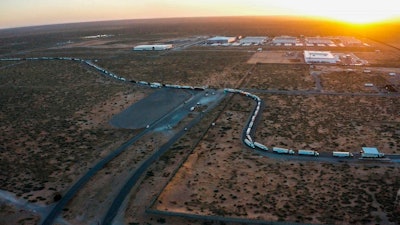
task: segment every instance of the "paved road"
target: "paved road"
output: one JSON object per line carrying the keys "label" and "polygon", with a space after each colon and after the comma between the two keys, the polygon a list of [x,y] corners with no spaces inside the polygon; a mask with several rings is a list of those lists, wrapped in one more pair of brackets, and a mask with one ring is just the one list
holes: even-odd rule
{"label": "paved road", "polygon": [[150,129],[146,129],[131,139],[126,142],[114,151],[104,158],[87,172],[84,176],[79,179],[67,192],[62,198],[54,207],[47,216],[46,216],[41,224],[44,225],[51,225],[54,221],[61,211],[66,205],[76,194],[90,179],[108,163],[120,154],[130,146],[150,131]]}
{"label": "paved road", "polygon": [[[148,168],[154,162],[162,155],[180,138],[186,133],[185,128],[190,129],[198,123],[204,116],[207,112],[217,105],[217,103],[221,100],[223,96],[221,92],[216,94],[219,95],[218,100],[214,102],[210,105],[205,112],[198,112],[196,117],[184,128],[177,132],[168,142],[163,145],[148,158],[136,169],[128,180],[124,185],[117,195],[112,204],[108,210],[102,222],[103,225],[113,224],[111,223],[117,214],[123,202],[128,195],[131,190],[136,184],[144,173]],[[188,110],[188,106],[190,107],[194,105],[198,102],[202,96],[198,96],[199,98],[194,98],[188,103],[186,108],[177,109],[177,111]],[[175,114],[179,114],[179,112],[175,112]]]}
{"label": "paved road", "polygon": [[333,92],[325,91],[321,92],[317,90],[270,90],[250,89],[240,89],[247,92],[256,93],[274,94],[291,95],[323,95],[344,96],[360,96],[391,97],[400,97],[400,93],[353,93],[337,92]]}
{"label": "paved road", "polygon": [[[104,158],[99,162],[92,168],[72,186],[58,203],[54,207],[51,211],[46,217],[41,224],[44,225],[48,225],[52,224],[61,211],[66,205],[76,194],[90,179],[108,163],[146,134],[164,123],[170,120],[175,114],[178,110],[184,110],[189,111],[188,106],[190,109],[190,104],[182,104],[176,109],[168,113],[161,118],[150,125],[149,128],[144,130],[131,139],[126,142]],[[204,96],[204,92],[198,92],[191,100],[192,104],[191,105],[195,104]]]}

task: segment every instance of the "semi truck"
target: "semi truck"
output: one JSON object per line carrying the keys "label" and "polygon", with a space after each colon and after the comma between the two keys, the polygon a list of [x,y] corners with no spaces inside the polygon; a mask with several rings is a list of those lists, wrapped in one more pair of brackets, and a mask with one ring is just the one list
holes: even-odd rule
{"label": "semi truck", "polygon": [[344,152],[334,151],[333,154],[334,157],[353,157],[353,154],[349,152]]}
{"label": "semi truck", "polygon": [[362,152],[361,155],[362,158],[382,158],[384,157],[384,153],[368,153]]}
{"label": "semi truck", "polygon": [[254,142],[254,146],[262,150],[267,151],[268,151],[268,147],[267,147],[264,145],[260,143],[256,142]]}
{"label": "semi truck", "polygon": [[155,88],[160,88],[162,85],[160,83],[152,82],[154,83],[150,83],[150,87]]}
{"label": "semi truck", "polygon": [[319,156],[319,153],[317,151],[311,150],[306,150],[300,149],[302,150],[298,150],[298,154],[301,155],[315,156]]}
{"label": "semi truck", "polygon": [[291,149],[282,148],[278,147],[273,147],[273,152],[281,154],[295,154],[295,152]]}
{"label": "semi truck", "polygon": [[379,150],[377,148],[373,147],[362,147],[361,156],[363,158],[380,158],[384,157],[384,153],[379,152]]}
{"label": "semi truck", "polygon": [[248,139],[246,139],[244,140],[245,144],[254,149],[255,147],[254,143]]}

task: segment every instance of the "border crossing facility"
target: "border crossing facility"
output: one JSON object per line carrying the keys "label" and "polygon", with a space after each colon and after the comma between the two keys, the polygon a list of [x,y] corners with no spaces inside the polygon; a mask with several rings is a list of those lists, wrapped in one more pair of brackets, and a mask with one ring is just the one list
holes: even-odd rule
{"label": "border crossing facility", "polygon": [[333,64],[340,60],[329,51],[304,51],[304,58],[305,62],[309,64],[312,63],[331,63]]}

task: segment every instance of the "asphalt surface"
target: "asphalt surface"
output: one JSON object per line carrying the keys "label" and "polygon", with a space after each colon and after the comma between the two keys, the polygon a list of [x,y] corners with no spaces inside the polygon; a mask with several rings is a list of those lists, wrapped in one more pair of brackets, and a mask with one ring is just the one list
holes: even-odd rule
{"label": "asphalt surface", "polygon": [[[123,202],[128,195],[132,188],[140,179],[148,168],[154,162],[162,155],[180,138],[186,133],[185,129],[190,129],[198,123],[204,116],[206,112],[207,112],[217,105],[217,104],[225,95],[219,91],[214,95],[207,97],[204,96],[204,92],[201,92],[201,95],[197,95],[188,102],[182,107],[176,109],[174,113],[169,116],[172,120],[173,114],[180,114],[181,112],[185,112],[189,113],[191,107],[196,106],[198,102],[202,103],[206,103],[208,105],[207,109],[203,112],[196,112],[197,116],[188,123],[184,128],[179,131],[170,139],[141,164],[134,172],[119,192],[113,202],[106,214],[102,222],[103,225],[113,224],[111,223],[117,214]],[[210,98],[212,99],[210,102]],[[164,120],[167,121],[168,119]]]}
{"label": "asphalt surface", "polygon": [[110,154],[108,155],[93,167],[82,177],[74,184],[54,207],[41,223],[43,225],[51,225],[64,207],[89,180],[99,171],[104,168],[104,166],[120,154],[130,146],[151,130],[146,129],[131,139],[126,142]]}
{"label": "asphalt surface", "polygon": [[[194,94],[190,100],[182,104],[159,119],[150,124],[148,128],[144,130],[131,139],[126,142],[104,158],[93,167],[70,188],[60,201],[59,201],[45,218],[41,224],[44,225],[48,225],[53,224],[54,221],[66,205],[87,182],[99,171],[107,164],[142,137],[146,134],[152,131],[161,127],[165,127],[166,124],[171,124],[171,121],[176,121],[176,115],[181,115],[180,119],[181,118],[190,113],[190,108],[196,106],[198,102],[208,102],[212,98],[223,98],[223,92],[215,92],[217,97],[213,97],[214,95],[206,97],[204,91],[194,91],[193,90]],[[146,162],[151,161],[154,157],[157,158],[164,152],[154,156],[154,154],[141,165],[137,171],[137,176],[141,175],[148,167],[151,163],[146,165]],[[181,136],[177,136],[175,139],[173,138],[167,143],[173,143]],[[133,185],[136,183],[134,181]],[[177,134],[184,135],[179,133]]]}
{"label": "asphalt surface", "polygon": [[[169,126],[176,124],[185,116],[191,112],[190,108],[198,106],[196,103],[209,102],[210,100],[204,97],[204,92],[198,92],[182,104],[183,99],[188,99],[190,96],[184,94],[171,102],[171,104],[167,104],[164,110],[150,112],[155,114],[143,119],[141,124],[131,119],[137,115],[138,109],[141,115],[147,114],[139,109],[144,108],[148,108],[155,105],[168,103],[172,98],[163,96],[156,92],[153,104],[145,101],[121,113],[112,124],[120,127],[129,128],[137,128],[149,125],[149,127],[131,139],[126,142],[99,162],[93,167],[71,187],[63,197],[53,208],[45,218],[41,224],[45,225],[52,224],[61,211],[65,206],[86,183],[100,170],[108,163],[147,133],[161,127]],[[166,143],[152,155],[142,163],[139,167],[132,175],[120,191],[112,204],[103,220],[103,224],[111,224],[125,198],[131,189],[151,164],[159,158],[164,153],[185,133],[185,128],[178,132]],[[354,158],[340,158],[334,157],[329,153],[322,153],[319,157],[280,154],[272,153],[272,151],[262,151],[256,150],[262,155],[272,158],[286,160],[312,161],[336,163],[345,162],[356,162],[361,160],[374,163],[393,162],[400,163],[400,155],[387,155],[382,159],[360,159],[356,153]],[[400,93],[349,93],[327,92],[320,91],[322,88],[317,80],[317,90],[311,90],[307,91],[295,90],[290,91],[272,90],[242,89],[254,93],[266,93],[292,95],[326,95],[349,96],[370,96],[399,97]],[[201,112],[185,127],[189,129],[199,122],[205,114]]]}
{"label": "asphalt surface", "polygon": [[332,92],[313,90],[269,90],[249,89],[240,89],[242,90],[253,93],[277,94],[290,95],[323,95],[344,96],[368,96],[387,97],[400,97],[400,93],[354,93],[336,92]]}
{"label": "asphalt surface", "polygon": [[182,89],[160,89],[134,104],[129,107],[120,113],[112,117],[109,123],[114,127],[130,129],[136,129],[143,128],[162,117],[164,115],[172,110],[194,95],[190,91]]}

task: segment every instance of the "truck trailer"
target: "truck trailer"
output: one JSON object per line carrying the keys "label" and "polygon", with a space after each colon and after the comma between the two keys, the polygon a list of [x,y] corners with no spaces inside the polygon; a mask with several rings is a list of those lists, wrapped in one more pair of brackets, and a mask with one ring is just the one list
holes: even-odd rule
{"label": "truck trailer", "polygon": [[377,148],[373,147],[362,147],[361,156],[363,158],[380,158],[384,157],[384,153],[379,152],[379,150]]}
{"label": "truck trailer", "polygon": [[288,149],[277,147],[273,147],[273,152],[281,154],[295,154],[295,153],[292,149]]}
{"label": "truck trailer", "polygon": [[254,143],[248,139],[247,138],[244,140],[245,144],[254,149],[255,147]]}
{"label": "truck trailer", "polygon": [[333,154],[334,157],[353,157],[353,154],[349,152],[344,152],[334,151]]}
{"label": "truck trailer", "polygon": [[256,142],[254,142],[254,146],[262,150],[267,151],[268,151],[268,147],[267,147],[264,145],[260,143]]}
{"label": "truck trailer", "polygon": [[301,155],[315,156],[319,156],[319,153],[317,151],[311,150],[298,150],[298,154]]}

